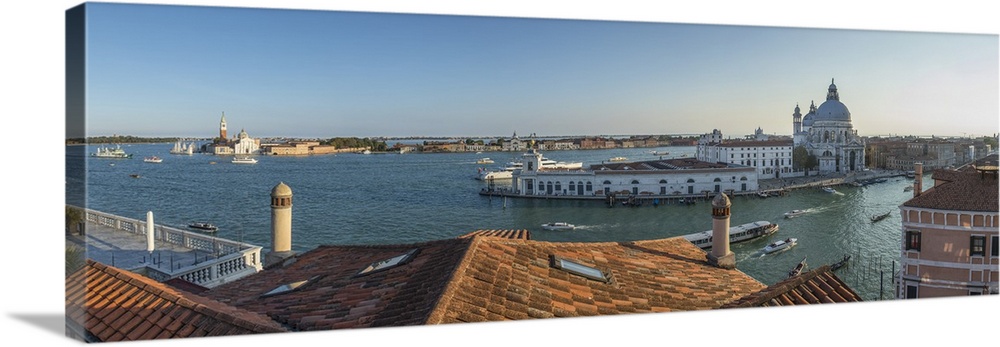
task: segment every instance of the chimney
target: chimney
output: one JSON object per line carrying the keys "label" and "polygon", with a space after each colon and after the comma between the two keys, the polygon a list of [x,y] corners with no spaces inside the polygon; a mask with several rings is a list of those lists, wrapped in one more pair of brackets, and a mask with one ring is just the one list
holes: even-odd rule
{"label": "chimney", "polygon": [[146,222],[146,230],[147,252],[152,253],[154,249],[154,243],[155,238],[154,235],[155,231],[152,211],[147,211]]}
{"label": "chimney", "polygon": [[733,269],[736,267],[735,254],[730,251],[730,237],[729,233],[730,225],[730,209],[731,203],[728,197],[720,191],[712,201],[712,216],[713,220],[712,237],[712,249],[707,256],[709,263],[717,267],[727,269]]}
{"label": "chimney", "polygon": [[922,162],[918,162],[914,164],[915,166],[914,183],[913,196],[914,198],[918,196],[922,193]]}
{"label": "chimney", "polygon": [[271,226],[272,238],[271,251],[265,255],[265,265],[269,265],[275,263],[279,263],[295,254],[291,250],[292,194],[291,188],[282,182],[280,182],[271,190]]}

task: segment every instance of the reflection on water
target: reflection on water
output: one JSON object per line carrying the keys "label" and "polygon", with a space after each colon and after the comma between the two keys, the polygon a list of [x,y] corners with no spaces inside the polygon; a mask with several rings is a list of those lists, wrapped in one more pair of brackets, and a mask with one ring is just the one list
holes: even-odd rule
{"label": "reflection on water", "polygon": [[[95,147],[67,146],[67,196],[84,196],[80,163],[86,162],[86,197],[89,208],[143,220],[146,211],[154,211],[158,222],[182,228],[192,221],[207,221],[219,226],[218,236],[269,247],[270,223],[269,194],[272,187],[282,181],[293,189],[293,248],[301,252],[322,244],[381,244],[406,243],[453,237],[478,229],[528,229],[537,241],[612,242],[672,237],[711,229],[710,203],[702,201],[694,205],[669,205],[610,208],[601,201],[573,201],[502,198],[477,195],[486,183],[473,179],[478,167],[475,160],[486,155],[505,164],[509,153],[379,154],[368,155],[346,154],[305,157],[260,157],[257,165],[236,165],[214,155],[169,155],[172,144],[123,145],[136,159],[107,159],[85,158]],[[767,238],[733,245],[740,270],[768,285],[780,280],[805,256],[809,269],[836,262],[846,254],[853,255],[850,265],[837,273],[866,300],[877,300],[882,286],[884,298],[891,298],[891,273],[899,257],[900,229],[898,206],[913,194],[904,190],[912,181],[901,177],[865,187],[841,186],[834,195],[815,189],[797,190],[781,198],[734,197],[731,226],[765,219],[780,224],[779,232]],[[582,161],[589,166],[619,155],[634,160],[657,160],[648,148],[545,152],[546,156],[559,161]],[[798,245],[786,251],[762,256],[760,250],[769,243],[786,237],[798,238]],[[543,231],[541,225],[558,220],[578,225],[574,231]],[[670,152],[672,156],[694,155],[694,147],[661,147],[655,151]],[[795,208],[810,211],[806,214],[785,220],[782,214]],[[144,163],[140,158],[155,155],[165,158],[161,164]],[[891,217],[872,223],[869,216],[892,211]]]}

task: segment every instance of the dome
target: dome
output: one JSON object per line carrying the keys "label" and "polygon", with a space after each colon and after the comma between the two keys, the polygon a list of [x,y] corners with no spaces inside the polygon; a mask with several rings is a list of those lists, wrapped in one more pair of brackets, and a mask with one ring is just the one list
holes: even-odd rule
{"label": "dome", "polygon": [[724,207],[728,207],[732,205],[729,199],[726,195],[726,194],[720,192],[712,201],[712,206],[720,208]]}
{"label": "dome", "polygon": [[838,100],[830,99],[821,104],[817,110],[817,116],[813,121],[851,121],[850,113],[846,106]]}
{"label": "dome", "polygon": [[289,186],[281,182],[273,188],[271,192],[271,196],[274,197],[292,196],[292,192]]}
{"label": "dome", "polygon": [[805,126],[809,127],[813,125],[814,121],[813,116],[815,115],[812,113],[808,114],[802,118],[802,125]]}

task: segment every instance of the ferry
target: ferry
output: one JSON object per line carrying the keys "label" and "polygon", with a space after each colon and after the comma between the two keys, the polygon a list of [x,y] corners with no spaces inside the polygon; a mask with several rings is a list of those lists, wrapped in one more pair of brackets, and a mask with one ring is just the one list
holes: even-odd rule
{"label": "ferry", "polygon": [[131,158],[132,154],[127,153],[117,144],[115,148],[105,147],[99,147],[96,153],[91,154],[92,157],[103,158],[119,158],[124,159]]}
{"label": "ferry", "polygon": [[237,164],[255,164],[258,162],[257,159],[249,157],[237,157],[233,158],[232,163]]}
{"label": "ferry", "polygon": [[[730,228],[729,232],[730,238],[730,244],[747,241],[773,234],[779,229],[779,225],[768,221],[758,221],[735,226]],[[683,237],[697,246],[705,250],[711,250],[713,231],[711,230],[685,235]]]}
{"label": "ferry", "polygon": [[156,156],[152,156],[150,157],[146,157],[144,158],[144,162],[151,163],[161,163],[163,159]]}

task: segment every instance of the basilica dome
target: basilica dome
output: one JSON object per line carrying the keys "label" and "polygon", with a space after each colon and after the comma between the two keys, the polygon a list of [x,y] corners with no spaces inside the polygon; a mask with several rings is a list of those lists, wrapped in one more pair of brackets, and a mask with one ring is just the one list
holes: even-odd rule
{"label": "basilica dome", "polygon": [[816,118],[812,121],[843,121],[850,122],[851,120],[849,111],[845,105],[839,101],[839,93],[832,79],[828,91],[827,100],[819,106],[816,113]]}

